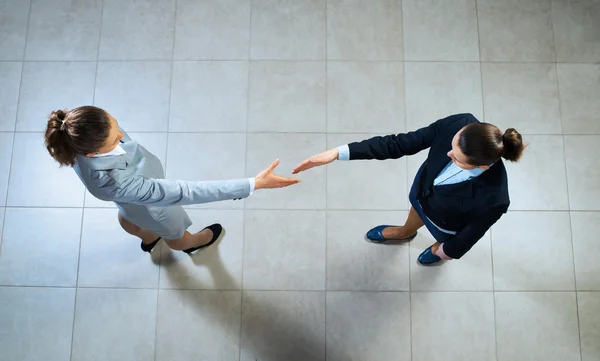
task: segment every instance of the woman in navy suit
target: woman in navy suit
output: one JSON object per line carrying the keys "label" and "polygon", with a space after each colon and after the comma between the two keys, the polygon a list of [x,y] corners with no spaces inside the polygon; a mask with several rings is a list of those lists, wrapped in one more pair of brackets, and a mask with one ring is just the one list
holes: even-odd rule
{"label": "woman in navy suit", "polygon": [[380,225],[368,231],[367,238],[373,242],[380,243],[390,240],[412,240],[421,226],[425,225],[437,242],[422,252],[418,259],[421,265],[433,265],[442,260],[460,259],[508,209],[510,203],[509,198],[507,174],[502,158],[514,162],[520,159],[525,148],[521,135],[513,127],[503,132],[493,125],[479,122],[472,114],[457,114],[437,121],[427,127],[404,134],[381,136],[338,147],[311,157],[297,166],[294,173],[330,163],[336,160],[372,160],[397,159],[430,148],[427,159],[416,174],[409,196],[412,207],[403,226]]}

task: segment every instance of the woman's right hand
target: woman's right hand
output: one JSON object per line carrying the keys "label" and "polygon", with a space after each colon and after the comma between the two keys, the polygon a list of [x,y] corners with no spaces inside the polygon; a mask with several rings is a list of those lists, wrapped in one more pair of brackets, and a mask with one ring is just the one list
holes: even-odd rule
{"label": "woman's right hand", "polygon": [[259,173],[255,178],[255,190],[262,189],[282,188],[299,183],[300,179],[282,177],[277,175],[272,172],[280,163],[279,159],[277,159],[266,169]]}
{"label": "woman's right hand", "polygon": [[339,149],[335,148],[330,150],[314,155],[300,163],[291,173],[296,174],[300,172],[305,171],[314,167],[325,165],[333,162],[338,159],[339,153],[338,155],[338,150]]}

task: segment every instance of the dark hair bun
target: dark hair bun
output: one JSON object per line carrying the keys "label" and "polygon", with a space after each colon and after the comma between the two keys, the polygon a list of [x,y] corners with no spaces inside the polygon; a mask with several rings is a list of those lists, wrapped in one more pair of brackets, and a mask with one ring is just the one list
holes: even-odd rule
{"label": "dark hair bun", "polygon": [[49,115],[48,122],[48,128],[52,129],[54,128],[55,129],[64,130],[64,122],[66,118],[67,114],[67,111],[63,110],[56,110],[58,111],[54,111]]}
{"label": "dark hair bun", "polygon": [[523,154],[523,152],[527,145],[523,143],[521,134],[513,128],[510,128],[505,131],[502,138],[504,149],[502,157],[509,161],[515,162],[519,161]]}

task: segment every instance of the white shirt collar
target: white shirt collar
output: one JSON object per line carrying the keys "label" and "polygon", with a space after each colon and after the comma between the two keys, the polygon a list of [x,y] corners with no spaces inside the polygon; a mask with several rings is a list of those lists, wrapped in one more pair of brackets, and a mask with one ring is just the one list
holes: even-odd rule
{"label": "white shirt collar", "polygon": [[106,153],[97,154],[92,157],[100,157],[113,156],[117,156],[121,155],[126,154],[126,151],[119,145],[117,145],[117,147],[111,151]]}

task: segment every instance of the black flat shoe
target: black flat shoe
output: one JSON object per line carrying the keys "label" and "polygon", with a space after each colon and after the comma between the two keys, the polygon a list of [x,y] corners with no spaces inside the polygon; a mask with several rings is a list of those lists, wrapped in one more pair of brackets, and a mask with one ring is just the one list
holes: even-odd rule
{"label": "black flat shoe", "polygon": [[206,229],[210,229],[212,231],[213,235],[213,236],[210,242],[204,245],[197,247],[184,250],[182,251],[189,254],[197,250],[208,247],[215,243],[217,241],[221,234],[223,229],[221,225],[219,224],[213,224],[203,229],[202,231]]}
{"label": "black flat shoe", "polygon": [[151,252],[151,251],[161,239],[161,237],[158,237],[156,240],[149,244],[145,244],[144,242],[141,242],[141,247],[142,251],[147,252]]}

